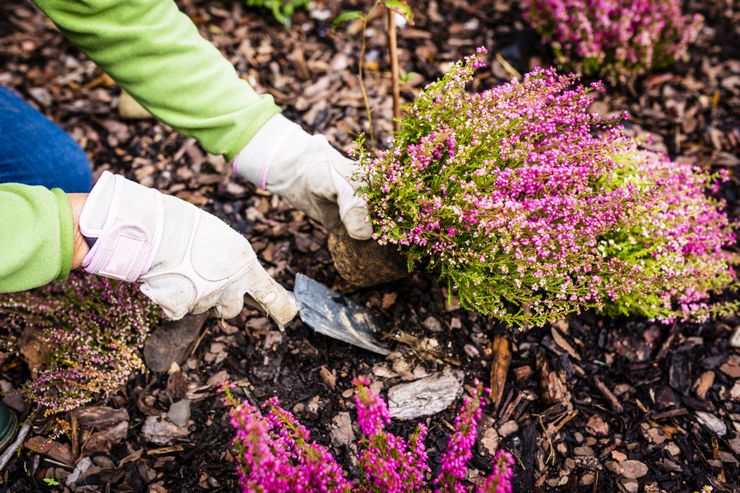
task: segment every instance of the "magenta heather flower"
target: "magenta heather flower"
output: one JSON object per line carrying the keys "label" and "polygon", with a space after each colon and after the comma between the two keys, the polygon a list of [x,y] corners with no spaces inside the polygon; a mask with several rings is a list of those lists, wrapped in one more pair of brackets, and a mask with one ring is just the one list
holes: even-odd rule
{"label": "magenta heather flower", "polygon": [[466,307],[518,327],[536,326],[588,308],[610,314],[636,314],[662,320],[707,316],[710,312],[729,311],[736,305],[707,306],[708,297],[735,283],[731,258],[723,248],[735,242],[731,226],[722,210],[725,204],[706,195],[721,177],[712,176],[692,166],[673,163],[665,156],[639,150],[618,125],[626,115],[607,118],[588,112],[594,91],[604,91],[601,84],[580,85],[576,76],[559,74],[553,69],[536,69],[523,78],[479,93],[467,93],[464,88],[482,62],[483,52],[457,63],[442,79],[427,86],[409,106],[391,147],[371,157],[362,149],[359,157],[368,185],[365,191],[379,243],[397,244],[408,257],[410,269],[419,266],[438,274]]}
{"label": "magenta heather flower", "polygon": [[467,465],[476,436],[477,424],[481,416],[483,388],[478,385],[474,396],[465,399],[461,412],[455,423],[455,430],[449,441],[448,448],[442,458],[442,473],[431,485],[428,477],[431,472],[424,443],[428,428],[422,423],[418,423],[416,430],[408,441],[385,430],[390,419],[385,401],[369,387],[369,381],[362,377],[355,380],[355,399],[361,436],[359,440],[358,477],[354,484],[348,480],[329,451],[311,441],[309,433],[291,414],[280,407],[275,397],[263,403],[266,414],[247,402],[240,402],[233,395],[227,383],[223,386],[224,400],[229,409],[231,423],[236,433],[232,443],[236,458],[239,482],[243,492],[317,492],[408,493],[438,491],[442,492],[511,493],[511,483],[513,459],[508,452],[500,451],[493,457],[492,473],[473,484],[467,481]]}
{"label": "magenta heather flower", "polygon": [[224,385],[225,402],[229,407],[230,422],[236,432],[232,445],[237,457],[237,472],[240,486],[244,492],[279,493],[287,492],[306,493],[347,493],[353,491],[352,483],[346,480],[343,472],[326,448],[311,441],[309,431],[297,421],[291,413],[280,407],[275,397],[263,403],[264,413],[246,401],[242,402],[235,399],[228,386]]}
{"label": "magenta heather flower", "polygon": [[441,469],[434,481],[435,487],[435,493],[462,493],[470,490],[463,483],[467,475],[467,463],[472,456],[472,450],[477,438],[477,424],[481,418],[483,404],[482,397],[483,387],[477,383],[475,396],[464,398],[461,411],[455,418],[453,433],[448,441],[447,448],[441,459]]}
{"label": "magenta heather flower", "polygon": [[370,389],[368,380],[362,377],[355,380],[355,401],[358,417],[357,422],[361,431],[359,461],[361,480],[360,491],[375,492],[401,493],[419,491],[426,482],[425,476],[430,470],[427,464],[427,455],[423,444],[428,430],[423,423],[418,423],[416,431],[408,443],[402,438],[385,431],[385,427],[390,421],[387,405],[377,394]]}
{"label": "magenta heather flower", "polygon": [[575,69],[588,76],[603,76],[615,80],[623,81],[631,79],[647,70],[664,67],[685,55],[689,44],[694,40],[702,24],[702,17],[697,14],[692,17],[686,16],[681,12],[681,0],[523,0],[525,14],[532,25],[552,46],[561,64]]}

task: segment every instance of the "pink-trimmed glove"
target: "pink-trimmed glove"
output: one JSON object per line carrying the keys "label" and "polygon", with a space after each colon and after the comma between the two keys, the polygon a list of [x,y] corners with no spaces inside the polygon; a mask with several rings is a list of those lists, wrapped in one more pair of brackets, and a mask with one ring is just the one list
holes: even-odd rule
{"label": "pink-trimmed glove", "polygon": [[257,133],[235,159],[233,165],[234,172],[246,178],[258,186],[283,197],[292,205],[321,223],[330,231],[342,222],[350,236],[356,239],[369,239],[373,233],[365,201],[354,193],[360,183],[353,181],[356,168],[352,161],[344,157],[330,145],[324,136],[319,135],[311,136],[298,125],[279,114],[272,117]]}
{"label": "pink-trimmed glove", "polygon": [[189,312],[202,313],[213,306],[223,318],[231,318],[239,314],[244,304],[244,294],[249,295],[282,327],[297,315],[297,305],[292,295],[282,287],[264,270],[247,240],[219,219],[182,200],[145,187],[120,176],[105,172],[88,196],[79,221],[80,233],[94,244],[82,264],[88,272],[130,282],[139,282],[141,291],[161,307],[170,318],[179,319]]}

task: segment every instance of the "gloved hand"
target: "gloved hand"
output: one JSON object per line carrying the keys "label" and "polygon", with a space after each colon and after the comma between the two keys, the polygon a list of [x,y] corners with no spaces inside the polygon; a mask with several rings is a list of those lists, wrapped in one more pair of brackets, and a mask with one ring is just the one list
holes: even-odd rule
{"label": "gloved hand", "polygon": [[223,318],[236,317],[243,307],[245,293],[250,295],[281,327],[293,319],[297,312],[297,306],[293,296],[270,277],[260,264],[255,253],[246,239],[219,219],[182,200],[139,185],[123,177],[105,172],[90,193],[80,216],[79,229],[84,237],[95,242],[81,264],[88,272],[130,282],[141,282],[140,290],[161,307],[170,318],[179,319],[189,312],[202,313],[213,306]]}
{"label": "gloved hand", "polygon": [[258,132],[234,160],[233,169],[235,173],[247,178],[258,186],[283,197],[292,205],[331,230],[342,222],[350,236],[356,239],[369,239],[373,233],[365,201],[354,193],[359,184],[353,181],[353,174],[357,171],[354,163],[343,156],[329,144],[325,137],[320,135],[311,136],[298,125],[278,114],[271,118]]}

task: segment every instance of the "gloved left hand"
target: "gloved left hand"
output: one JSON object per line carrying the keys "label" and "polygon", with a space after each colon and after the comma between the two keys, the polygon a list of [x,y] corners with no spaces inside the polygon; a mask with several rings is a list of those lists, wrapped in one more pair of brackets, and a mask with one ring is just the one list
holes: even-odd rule
{"label": "gloved left hand", "polygon": [[120,176],[105,171],[87,198],[79,220],[79,230],[84,237],[95,242],[81,264],[88,272],[129,282],[140,282],[142,292],[160,306],[170,318],[179,319],[189,312],[202,313],[213,306],[223,318],[236,317],[243,307],[246,293],[282,327],[294,318],[298,309],[295,299],[265,271],[249,243],[244,237],[217,218],[180,199],[140,185]]}
{"label": "gloved left hand", "polygon": [[308,134],[298,125],[279,114],[272,117],[258,132],[234,160],[233,167],[235,173],[245,177],[258,186],[281,196],[295,207],[321,223],[330,231],[342,223],[350,236],[356,239],[366,240],[372,236],[372,226],[369,220],[366,202],[354,192],[360,184],[356,179],[357,169],[354,163],[343,156],[329,144],[324,136]]}

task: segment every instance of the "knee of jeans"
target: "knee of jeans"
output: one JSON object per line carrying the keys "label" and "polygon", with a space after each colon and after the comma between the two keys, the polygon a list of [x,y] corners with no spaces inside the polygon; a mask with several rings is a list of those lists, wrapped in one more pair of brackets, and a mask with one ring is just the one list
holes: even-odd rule
{"label": "knee of jeans", "polygon": [[75,142],[75,146],[68,146],[63,158],[63,162],[59,163],[59,168],[64,174],[60,188],[68,193],[85,193],[91,191],[93,177],[92,172],[92,168],[85,152]]}

